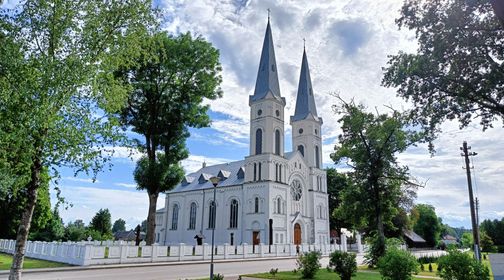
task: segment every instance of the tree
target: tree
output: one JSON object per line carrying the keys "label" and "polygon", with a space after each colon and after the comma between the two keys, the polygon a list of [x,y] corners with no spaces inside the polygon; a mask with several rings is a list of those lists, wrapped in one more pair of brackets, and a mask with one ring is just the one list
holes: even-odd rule
{"label": "tree", "polygon": [[[119,66],[130,63],[139,53],[139,42],[143,41],[145,26],[153,22],[150,1],[139,0],[127,1],[57,1],[47,0],[37,1],[21,1],[21,6],[11,11],[2,9],[0,16],[0,110],[0,138],[10,140],[21,148],[10,146],[0,148],[0,163],[15,168],[4,173],[22,173],[22,191],[26,197],[16,239],[16,246],[9,279],[20,279],[25,248],[32,218],[42,180],[41,174],[44,167],[51,171],[51,177],[57,177],[57,168],[63,165],[72,168],[77,172],[89,172],[96,174],[108,160],[112,150],[107,148],[117,144],[122,133],[113,114],[125,104],[126,93],[124,85],[115,80],[112,73]],[[4,157],[12,152],[11,148],[15,151],[23,150],[18,157]]]}
{"label": "tree", "polygon": [[126,222],[122,219],[121,218],[117,220],[116,220],[113,225],[112,230],[113,233],[115,233],[119,231],[124,231],[126,230],[125,226]]}
{"label": "tree", "polygon": [[398,87],[397,94],[407,100],[412,101],[414,105],[411,113],[416,124],[420,125],[430,132],[432,138],[438,131],[438,125],[445,120],[458,119],[462,128],[466,126],[477,116],[484,130],[491,126],[494,120],[504,120],[504,72],[503,68],[504,52],[504,28],[495,16],[489,1],[481,0],[467,1],[447,0],[425,1],[405,1],[401,11],[401,16],[395,21],[400,28],[407,28],[415,31],[419,46],[416,54],[399,53],[391,56],[384,74],[382,85],[389,87]]}
{"label": "tree", "polygon": [[481,248],[483,252],[494,252],[495,250],[495,248],[494,243],[490,237],[486,232],[482,231],[480,232],[481,244]]}
{"label": "tree", "polygon": [[351,225],[347,223],[342,219],[340,219],[335,211],[341,203],[341,197],[342,191],[346,188],[350,186],[349,178],[343,173],[338,173],[336,169],[332,168],[326,168],[327,180],[327,189],[329,205],[330,220],[330,229],[336,229],[339,235],[341,235],[341,229],[351,227]]}
{"label": "tree", "polygon": [[89,228],[92,230],[94,230],[100,234],[102,240],[112,239],[112,232],[111,215],[108,209],[100,209],[95,215],[90,223]]}
{"label": "tree", "polygon": [[467,248],[472,248],[473,244],[473,237],[472,233],[468,232],[464,232],[461,237],[460,240],[462,247]]}
{"label": "tree", "polygon": [[47,241],[47,242],[56,241],[60,241],[64,238],[65,232],[65,228],[62,220],[59,214],[58,203],[52,212],[51,218],[49,220],[43,228],[37,229],[36,228],[31,232],[29,236],[30,240]]}
{"label": "tree", "polygon": [[145,50],[144,55],[138,60],[136,65],[117,71],[116,75],[122,77],[125,83],[131,85],[132,89],[127,102],[128,106],[122,113],[121,118],[124,126],[143,136],[144,141],[136,141],[136,147],[146,155],[138,162],[134,175],[139,189],[146,190],[149,198],[149,210],[147,218],[148,225],[146,239],[148,245],[155,243],[155,216],[157,199],[160,192],[167,191],[174,187],[182,178],[183,174],[179,162],[187,157],[188,153],[185,147],[185,140],[189,136],[188,127],[204,127],[209,125],[210,120],[207,114],[208,106],[201,103],[206,99],[215,99],[221,96],[222,92],[219,86],[221,82],[219,56],[219,52],[201,37],[194,38],[188,33],[174,37],[162,32],[155,31],[142,45]]}
{"label": "tree", "polygon": [[481,224],[480,229],[486,233],[492,240],[495,245],[504,245],[504,219],[503,217],[500,221],[496,219],[492,220],[484,220]]}
{"label": "tree", "polygon": [[407,167],[399,165],[396,158],[397,154],[404,151],[409,147],[421,140],[421,133],[408,129],[407,118],[395,110],[391,115],[385,114],[374,114],[366,112],[364,106],[357,105],[353,102],[347,103],[340,99],[342,104],[334,107],[336,113],[343,114],[339,121],[343,131],[339,138],[339,143],[331,157],[336,163],[346,162],[353,170],[350,174],[354,186],[345,190],[342,197],[342,202],[337,212],[344,218],[351,221],[358,228],[363,228],[376,233],[377,237],[377,256],[382,256],[385,251],[385,224],[391,224],[391,220],[398,212],[399,207],[409,207],[415,194],[414,190],[416,185],[411,183]]}
{"label": "tree", "polygon": [[75,220],[75,222],[69,222],[66,227],[65,230],[65,239],[69,241],[79,241],[86,240],[88,236],[86,234],[86,228],[82,220],[78,219],[79,220]]}
{"label": "tree", "polygon": [[414,206],[414,211],[418,212],[418,216],[413,220],[413,230],[425,239],[429,247],[434,247],[439,243],[442,226],[435,212],[435,208],[433,206],[425,204],[419,204]]}

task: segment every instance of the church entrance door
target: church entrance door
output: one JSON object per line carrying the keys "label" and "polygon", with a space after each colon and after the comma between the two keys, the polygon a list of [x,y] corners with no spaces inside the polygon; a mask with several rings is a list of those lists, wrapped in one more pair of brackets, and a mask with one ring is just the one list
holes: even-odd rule
{"label": "church entrance door", "polygon": [[301,227],[297,222],[294,226],[294,244],[296,245],[300,245],[302,241],[301,238]]}
{"label": "church entrance door", "polygon": [[252,244],[255,245],[259,245],[260,241],[260,232],[258,231],[253,231],[253,237]]}

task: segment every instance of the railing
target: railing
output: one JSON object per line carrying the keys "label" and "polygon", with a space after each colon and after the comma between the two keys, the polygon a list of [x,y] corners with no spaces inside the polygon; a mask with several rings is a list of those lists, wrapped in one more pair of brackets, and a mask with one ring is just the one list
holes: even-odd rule
{"label": "railing", "polygon": [[[207,244],[197,246],[187,245],[183,243],[166,246],[157,245],[147,246],[135,246],[131,243],[110,241],[102,242],[98,241],[92,242],[51,242],[27,241],[25,256],[27,257],[84,266],[106,264],[165,262],[200,260],[209,260],[211,255],[211,246]],[[293,244],[257,245],[215,245],[214,259],[237,259],[296,256],[299,252],[320,251],[323,255],[327,255],[336,250],[346,250],[346,246],[334,244],[317,244],[313,245],[303,244],[298,246]],[[8,240],[0,239],[0,252],[13,254],[15,249],[15,240]]]}

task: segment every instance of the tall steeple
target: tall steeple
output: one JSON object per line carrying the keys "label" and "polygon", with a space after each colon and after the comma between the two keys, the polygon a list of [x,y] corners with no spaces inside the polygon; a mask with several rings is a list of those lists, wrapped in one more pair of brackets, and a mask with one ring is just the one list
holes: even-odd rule
{"label": "tall steeple", "polygon": [[250,97],[250,101],[256,101],[264,99],[270,91],[273,97],[280,100],[281,98],[275,55],[272,34],[270,24],[269,16],[264,40],[262,50],[259,66],[254,95]]}
{"label": "tall steeple", "polygon": [[315,101],[314,98],[311,79],[310,74],[306,52],[304,49],[303,54],[302,63],[300,76],[296,103],[295,112],[294,116],[291,117],[291,122],[297,121],[305,119],[311,114],[314,119],[318,119]]}

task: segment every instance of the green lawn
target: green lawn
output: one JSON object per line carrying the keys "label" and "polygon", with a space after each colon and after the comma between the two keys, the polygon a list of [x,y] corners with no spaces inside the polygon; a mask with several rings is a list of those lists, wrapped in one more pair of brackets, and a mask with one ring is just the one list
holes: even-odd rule
{"label": "green lawn", "polygon": [[[27,269],[36,268],[45,268],[58,267],[69,266],[69,265],[61,263],[42,260],[33,259],[29,258],[25,258],[23,268]],[[12,256],[7,254],[0,253],[0,270],[9,270],[11,266],[12,262]]]}
{"label": "green lawn", "polygon": [[[243,276],[259,278],[268,279],[277,279],[281,280],[294,279],[301,279],[301,273],[285,272],[279,272],[274,276],[267,272],[265,273],[254,274],[246,275],[241,275]],[[357,272],[356,276],[351,278],[357,280],[381,280],[380,274],[371,271],[369,272]],[[335,272],[329,272],[325,269],[320,269],[316,275],[315,280],[327,280],[332,279],[330,280],[340,279]],[[426,279],[424,278],[419,278],[413,277],[413,279]]]}

